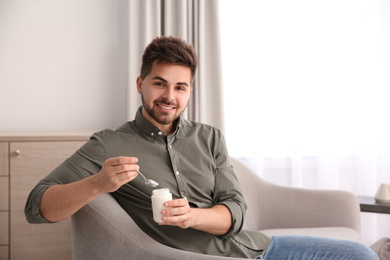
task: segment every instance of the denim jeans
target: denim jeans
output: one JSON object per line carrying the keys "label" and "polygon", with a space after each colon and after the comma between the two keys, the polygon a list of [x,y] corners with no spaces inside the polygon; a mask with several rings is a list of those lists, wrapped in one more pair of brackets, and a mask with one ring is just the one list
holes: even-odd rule
{"label": "denim jeans", "polygon": [[274,236],[270,245],[264,256],[264,259],[269,260],[345,260],[377,260],[379,259],[376,253],[368,247],[359,243],[350,241],[316,237],[302,236]]}

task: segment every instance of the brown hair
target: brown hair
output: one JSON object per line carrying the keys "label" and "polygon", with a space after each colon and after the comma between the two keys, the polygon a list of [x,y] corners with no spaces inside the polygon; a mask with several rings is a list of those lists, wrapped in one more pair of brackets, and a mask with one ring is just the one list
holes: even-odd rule
{"label": "brown hair", "polygon": [[176,65],[182,65],[187,67],[191,69],[191,75],[193,80],[197,66],[197,62],[198,58],[194,48],[183,40],[177,37],[171,36],[162,36],[154,39],[146,48],[142,57],[141,74],[141,78],[144,79],[151,72],[154,62],[157,62],[159,64],[164,63]]}

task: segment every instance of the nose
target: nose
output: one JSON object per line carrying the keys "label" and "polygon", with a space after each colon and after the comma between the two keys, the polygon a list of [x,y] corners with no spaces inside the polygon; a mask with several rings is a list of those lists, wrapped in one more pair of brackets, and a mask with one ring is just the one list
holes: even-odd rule
{"label": "nose", "polygon": [[170,102],[171,101],[174,99],[174,88],[172,87],[166,87],[164,92],[162,96],[165,99]]}

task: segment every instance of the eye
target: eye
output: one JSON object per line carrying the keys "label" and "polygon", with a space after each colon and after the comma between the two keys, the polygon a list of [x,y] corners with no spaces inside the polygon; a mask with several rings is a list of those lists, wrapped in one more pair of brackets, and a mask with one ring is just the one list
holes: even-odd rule
{"label": "eye", "polygon": [[177,85],[177,90],[182,91],[186,91],[186,87],[179,85],[178,87]]}
{"label": "eye", "polygon": [[154,85],[160,87],[164,87],[164,83],[162,82],[155,82]]}

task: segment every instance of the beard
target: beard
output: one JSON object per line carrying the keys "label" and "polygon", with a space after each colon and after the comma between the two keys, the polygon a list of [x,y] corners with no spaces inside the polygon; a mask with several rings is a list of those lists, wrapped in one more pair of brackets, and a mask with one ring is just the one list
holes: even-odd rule
{"label": "beard", "polygon": [[[152,106],[150,106],[145,102],[143,94],[141,94],[142,104],[146,111],[150,116],[152,118],[158,123],[162,125],[168,125],[178,120],[184,110],[174,115],[172,116],[174,117],[169,117],[169,113],[161,111],[158,112],[154,110]],[[153,104],[157,103],[169,105],[172,105],[173,103],[165,99],[160,99],[162,100],[158,100]]]}

